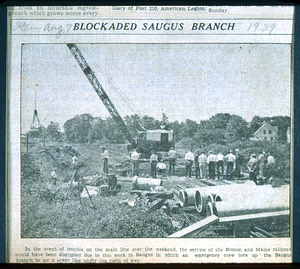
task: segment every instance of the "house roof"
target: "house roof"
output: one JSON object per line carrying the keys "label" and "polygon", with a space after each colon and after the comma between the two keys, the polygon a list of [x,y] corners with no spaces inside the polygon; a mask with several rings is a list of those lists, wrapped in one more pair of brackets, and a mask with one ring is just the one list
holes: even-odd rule
{"label": "house roof", "polygon": [[255,135],[262,129],[267,126],[269,126],[273,128],[275,127],[278,131],[278,127],[276,126],[272,126],[270,123],[266,122],[265,122],[261,125],[260,129],[259,127],[258,130],[253,134]]}

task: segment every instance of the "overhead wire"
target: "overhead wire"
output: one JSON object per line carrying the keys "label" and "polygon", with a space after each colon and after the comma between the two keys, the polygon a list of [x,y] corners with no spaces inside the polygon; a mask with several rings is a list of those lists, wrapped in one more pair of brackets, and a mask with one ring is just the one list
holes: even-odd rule
{"label": "overhead wire", "polygon": [[[107,75],[98,65],[92,58],[91,56],[85,49],[81,48],[81,49],[84,53],[90,57],[91,61],[93,64],[97,69],[107,80],[112,86],[111,88],[116,92],[120,94],[119,95],[121,98],[121,100],[123,103],[133,114],[137,114],[141,119],[142,117],[142,116],[139,112],[133,105],[126,95],[125,94],[115,83],[112,79],[112,78]],[[146,128],[140,123],[139,122],[140,127],[144,130],[146,130]]]}
{"label": "overhead wire", "polygon": [[[107,80],[112,86],[111,88],[115,91],[119,93],[122,101],[125,106],[132,112],[141,116],[141,115],[137,109],[135,108],[131,102],[124,93],[114,82],[111,77],[110,77],[103,71],[101,69],[98,65],[94,60],[91,60],[93,64],[98,70]],[[90,56],[90,55],[86,50],[81,48],[82,51],[84,51],[84,53]],[[91,56],[90,58],[92,58]]]}

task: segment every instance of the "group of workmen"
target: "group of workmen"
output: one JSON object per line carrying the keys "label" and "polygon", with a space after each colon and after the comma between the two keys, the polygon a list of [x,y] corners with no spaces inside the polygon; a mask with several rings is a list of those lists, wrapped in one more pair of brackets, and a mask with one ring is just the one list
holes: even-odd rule
{"label": "group of workmen", "polygon": [[[238,178],[242,177],[241,168],[244,158],[239,154],[239,149],[231,150],[225,156],[220,150],[217,155],[213,151],[209,151],[207,156],[203,150],[197,150],[194,154],[190,148],[188,148],[185,155],[186,173],[186,177],[192,177],[192,168],[195,167],[195,174],[196,178],[204,179],[208,178],[213,180],[218,179],[226,179],[230,180],[234,178]],[[275,165],[275,159],[269,152],[268,154],[262,151],[258,154],[252,154],[247,166],[249,171],[249,175],[250,179],[256,182],[259,179],[265,179],[266,177],[270,178],[273,174]],[[151,177],[156,178],[157,174],[157,170],[163,170],[167,168],[165,164],[159,161],[158,156],[153,149],[150,158],[150,169]],[[140,155],[135,148],[130,157],[132,164],[132,176],[139,176],[140,170],[139,166],[140,162]],[[175,175],[175,168],[177,157],[177,153],[173,146],[168,153],[169,171],[169,175]],[[107,174],[108,172],[108,152],[104,146],[102,149],[103,172]]]}
{"label": "group of workmen", "polygon": [[205,151],[197,150],[195,154],[189,148],[185,156],[186,168],[186,176],[191,178],[192,168],[195,163],[195,170],[196,178],[200,178],[203,179],[208,177],[210,179],[224,179],[225,175],[225,169],[226,171],[226,179],[232,179],[234,176],[239,177],[242,175],[240,170],[241,166],[241,160],[238,149],[234,151],[232,149],[226,156],[221,151],[217,154],[210,150],[206,156]]}

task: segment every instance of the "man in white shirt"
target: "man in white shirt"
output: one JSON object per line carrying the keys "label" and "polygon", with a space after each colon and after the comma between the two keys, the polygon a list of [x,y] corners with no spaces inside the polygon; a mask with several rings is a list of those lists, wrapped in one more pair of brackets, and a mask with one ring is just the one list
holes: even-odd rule
{"label": "man in white shirt", "polygon": [[224,164],[225,158],[222,152],[219,152],[217,156],[217,175],[219,180],[221,176],[223,180],[224,172]]}
{"label": "man in white shirt", "polygon": [[275,159],[269,152],[268,154],[267,163],[270,165],[275,165]]}
{"label": "man in white shirt", "polygon": [[137,151],[135,148],[131,155],[131,157],[133,168],[133,176],[139,176],[139,159],[140,155]]}
{"label": "man in white shirt", "polygon": [[227,168],[226,173],[227,179],[232,179],[233,177],[233,172],[235,168],[236,162],[236,157],[233,153],[233,150],[230,150],[230,153],[225,156],[225,157],[227,164]]}
{"label": "man in white shirt", "polygon": [[169,152],[168,154],[169,164],[169,175],[171,175],[171,171],[173,170],[173,175],[175,175],[175,170],[176,160],[176,156],[177,154],[175,150],[174,151],[174,147],[172,147]]}
{"label": "man in white shirt", "polygon": [[154,150],[153,149],[151,156],[150,155],[150,160],[151,176],[152,178],[156,178],[156,170],[157,172],[156,168],[158,160],[158,156],[156,155]]}
{"label": "man in white shirt", "polygon": [[209,174],[209,178],[214,180],[215,178],[215,173],[217,157],[212,151],[209,151],[208,154],[207,162],[208,166]]}
{"label": "man in white shirt", "polygon": [[200,177],[201,179],[206,178],[207,174],[207,157],[204,153],[202,150],[198,159],[200,171]]}
{"label": "man in white shirt", "polygon": [[78,160],[76,155],[74,155],[72,159],[73,166],[76,166]]}
{"label": "man in white shirt", "polygon": [[265,165],[267,161],[266,154],[262,149],[260,152],[260,154],[258,158],[259,173],[259,177],[262,181],[264,179],[265,175],[265,170],[264,172]]}
{"label": "man in white shirt", "polygon": [[104,146],[102,149],[102,154],[103,168],[103,172],[106,174],[108,174],[108,152]]}
{"label": "man in white shirt", "polygon": [[55,186],[56,184],[57,178],[56,169],[57,168],[54,168],[51,175],[52,177],[52,181]]}
{"label": "man in white shirt", "polygon": [[186,177],[191,177],[192,166],[193,164],[194,159],[194,155],[191,151],[190,147],[188,150],[188,151],[185,156],[186,166]]}
{"label": "man in white shirt", "polygon": [[275,158],[270,154],[272,153],[268,153],[266,168],[267,179],[268,178],[269,178],[273,177],[275,168]]}

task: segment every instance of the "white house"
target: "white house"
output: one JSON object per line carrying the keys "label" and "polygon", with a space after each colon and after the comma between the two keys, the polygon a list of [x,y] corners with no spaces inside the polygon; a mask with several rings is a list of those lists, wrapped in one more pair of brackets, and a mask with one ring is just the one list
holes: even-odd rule
{"label": "white house", "polygon": [[254,133],[252,138],[250,138],[251,140],[256,141],[263,141],[261,140],[272,141],[277,140],[278,134],[278,127],[276,126],[272,126],[270,123],[264,122],[260,128]]}

